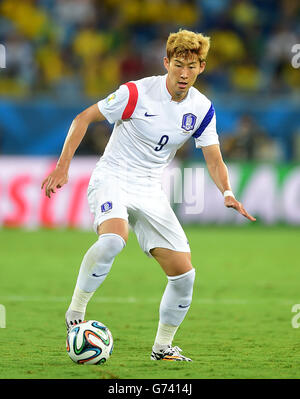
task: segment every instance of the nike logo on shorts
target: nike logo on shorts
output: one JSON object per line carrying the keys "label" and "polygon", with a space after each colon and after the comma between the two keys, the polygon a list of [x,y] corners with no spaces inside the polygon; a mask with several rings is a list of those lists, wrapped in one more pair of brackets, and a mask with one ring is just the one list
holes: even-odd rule
{"label": "nike logo on shorts", "polygon": [[181,305],[181,304],[177,306],[180,308],[186,308],[190,306],[190,304],[186,305]]}

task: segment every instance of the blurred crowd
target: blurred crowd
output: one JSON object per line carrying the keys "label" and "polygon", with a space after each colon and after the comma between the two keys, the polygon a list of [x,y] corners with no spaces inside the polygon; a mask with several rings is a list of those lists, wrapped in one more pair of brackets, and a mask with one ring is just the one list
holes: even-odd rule
{"label": "blurred crowd", "polygon": [[[0,97],[27,98],[43,95],[61,99],[72,99],[82,97],[92,100],[102,98],[124,82],[155,74],[165,74],[162,62],[165,51],[165,45],[168,34],[182,28],[201,32],[211,37],[211,48],[207,61],[206,71],[197,81],[197,87],[210,96],[214,93],[279,94],[292,95],[300,90],[300,74],[298,69],[291,67],[292,45],[300,42],[300,0],[106,0],[1,0],[0,5],[0,42],[6,45],[6,68],[0,70]],[[270,140],[262,129],[255,126],[256,133],[249,138],[246,133],[255,127],[249,115],[244,115],[237,126],[238,131],[231,134],[224,144],[225,152],[233,159],[250,159],[255,156],[255,142],[266,143],[265,152]]]}
{"label": "blurred crowd", "polygon": [[162,58],[165,54],[165,44],[168,34],[182,27],[204,33],[212,38],[212,46],[207,62],[205,77],[198,84],[206,90],[260,92],[292,92],[300,87],[299,71],[291,66],[292,46],[300,41],[300,2],[295,0],[92,0],[3,0],[0,4],[0,43],[5,43],[7,50],[7,68],[1,71],[0,91],[2,95],[18,96],[42,93],[71,97],[83,93],[89,97],[98,97],[109,92],[121,83],[144,76],[164,73]]}

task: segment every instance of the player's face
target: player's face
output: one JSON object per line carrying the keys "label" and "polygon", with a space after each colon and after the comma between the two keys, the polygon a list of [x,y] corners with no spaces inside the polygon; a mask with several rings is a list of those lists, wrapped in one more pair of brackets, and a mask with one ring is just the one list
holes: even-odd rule
{"label": "player's face", "polygon": [[189,58],[174,56],[169,60],[166,56],[164,59],[164,65],[168,72],[167,81],[167,88],[172,96],[173,100],[177,101],[181,101],[186,95],[190,87],[194,85],[198,75],[203,71],[205,67],[205,63],[204,61],[200,63],[198,58],[196,54],[192,54]]}

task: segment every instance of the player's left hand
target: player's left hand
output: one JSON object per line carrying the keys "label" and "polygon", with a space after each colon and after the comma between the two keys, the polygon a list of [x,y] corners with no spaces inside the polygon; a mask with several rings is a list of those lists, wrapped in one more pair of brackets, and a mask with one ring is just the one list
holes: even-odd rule
{"label": "player's left hand", "polygon": [[55,189],[59,189],[68,182],[68,169],[66,168],[62,168],[57,166],[43,181],[41,187],[42,190],[45,186],[45,195],[49,198],[51,198],[51,194],[56,193]]}
{"label": "player's left hand", "polygon": [[239,212],[242,215],[247,218],[251,221],[256,221],[256,218],[255,218],[249,214],[248,213],[244,208],[242,204],[233,197],[229,196],[226,196],[224,200],[224,205],[229,208],[233,208]]}

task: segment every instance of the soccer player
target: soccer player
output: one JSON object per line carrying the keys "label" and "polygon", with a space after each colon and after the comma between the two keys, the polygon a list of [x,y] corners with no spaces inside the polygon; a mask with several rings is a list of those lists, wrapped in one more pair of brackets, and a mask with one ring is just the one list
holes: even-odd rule
{"label": "soccer player", "polygon": [[88,188],[88,202],[94,218],[94,226],[99,238],[88,250],[83,258],[71,302],[66,314],[67,329],[84,319],[88,301],[107,276],[115,258],[125,247],[128,236],[129,223],[137,237],[140,246],[147,255],[155,258],[167,275],[167,284],[160,303],[158,327],[152,350],[151,360],[192,361],[181,354],[181,349],[172,345],[174,335],[185,317],[191,304],[195,274],[187,238],[168,201],[160,182],[163,170],[170,162],[178,149],[189,139],[193,137],[197,148],[201,148],[211,177],[223,195],[225,206],[233,208],[251,221],[255,220],[235,198],[231,190],[227,168],[223,161],[219,146],[214,107],[209,99],[193,87],[198,75],[204,71],[211,38],[186,30],[169,34],[166,46],[166,56],[163,60],[167,75],[148,77],[121,85],[113,94],[84,110],[72,122],[55,170],[46,177],[42,184],[48,197],[67,182],[70,163],[90,123],[106,120],[115,125],[104,153],[93,171]]}

